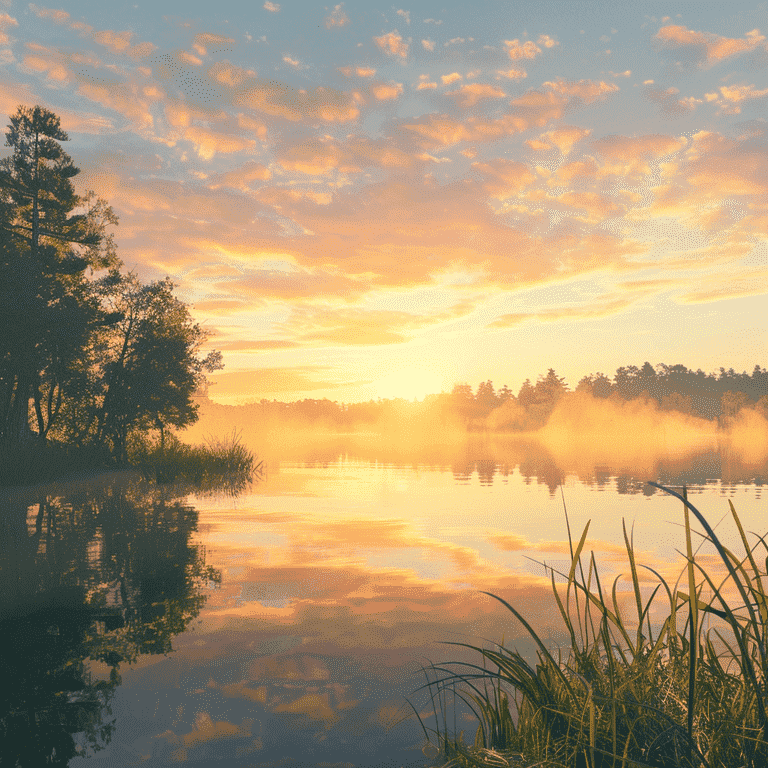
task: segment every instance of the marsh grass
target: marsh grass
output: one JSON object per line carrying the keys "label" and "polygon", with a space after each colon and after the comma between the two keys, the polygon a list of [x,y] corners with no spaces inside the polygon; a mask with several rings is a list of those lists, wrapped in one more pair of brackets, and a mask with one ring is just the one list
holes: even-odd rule
{"label": "marsh grass", "polygon": [[262,465],[241,442],[238,434],[234,431],[232,435],[223,439],[208,437],[203,445],[189,445],[182,443],[173,435],[167,437],[164,444],[142,441],[132,446],[129,456],[131,464],[137,467],[146,479],[161,485],[178,484],[188,484],[202,490],[210,489],[238,491],[243,489],[253,478],[261,473]]}
{"label": "marsh grass", "polygon": [[[617,602],[617,575],[608,594],[601,584],[593,552],[589,557],[586,579],[581,557],[590,523],[588,522],[574,550],[566,509],[571,564],[563,599],[555,586],[555,570],[548,566],[553,592],[571,642],[569,660],[555,659],[525,618],[508,602],[488,592],[519,620],[536,643],[538,662],[535,667],[502,643],[489,648],[462,643],[450,643],[478,653],[480,663],[459,662],[428,666],[424,672],[436,727],[428,729],[412,703],[428,742],[423,753],[445,768],[520,766],[548,768],[692,768],[762,768],[768,764],[768,741],[766,707],[768,671],[768,600],[754,551],[761,545],[761,563],[768,571],[768,545],[762,535],[751,548],[732,503],[728,504],[746,554],[741,559],[723,545],[709,524],[683,493],[650,483],[683,501],[687,563],[672,589],[656,570],[636,563],[632,542],[622,524],[637,615],[636,627],[629,629]],[[719,586],[694,558],[690,513],[707,532],[701,538],[714,546],[728,573]],[[459,700],[469,707],[479,723],[473,744],[467,744],[447,715]],[[650,608],[659,593],[669,603],[668,615],[655,638],[651,627]],[[645,605],[642,601],[638,568],[649,570],[659,581]],[[704,617],[716,616],[724,631],[712,627],[701,637]],[[726,586],[741,599],[735,609],[726,600]],[[710,634],[713,630],[723,649],[718,653]],[[682,631],[678,631],[681,608],[686,616]],[[703,601],[705,583],[712,597]],[[682,578],[687,589],[677,589]]]}

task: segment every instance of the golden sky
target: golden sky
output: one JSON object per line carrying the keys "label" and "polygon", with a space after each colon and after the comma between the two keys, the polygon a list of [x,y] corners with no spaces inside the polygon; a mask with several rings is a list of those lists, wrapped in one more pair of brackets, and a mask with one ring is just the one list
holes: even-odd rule
{"label": "golden sky", "polygon": [[145,281],[170,276],[225,358],[210,395],[223,402],[311,397],[347,401],[396,396],[415,397],[490,378],[513,389],[552,366],[574,386],[583,374],[644,362],[743,370],[766,362],[768,249],[768,47],[765,8],[757,3],[644,3],[628,4],[545,2],[391,5],[379,3],[244,2],[66,3],[52,7],[0,0],[0,114],[11,115],[19,104],[40,104],[59,114],[71,140],[65,147],[82,172],[75,182],[109,200],[121,220],[115,234],[121,259]]}

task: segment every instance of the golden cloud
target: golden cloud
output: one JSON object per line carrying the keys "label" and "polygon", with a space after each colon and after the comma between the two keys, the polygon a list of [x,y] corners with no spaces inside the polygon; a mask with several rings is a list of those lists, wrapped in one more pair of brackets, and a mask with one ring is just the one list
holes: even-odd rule
{"label": "golden cloud", "polygon": [[537,55],[541,53],[541,49],[535,43],[530,40],[522,43],[517,39],[513,40],[505,40],[504,42],[508,55],[511,60],[528,59],[534,59]]}
{"label": "golden cloud", "polygon": [[572,149],[574,145],[592,133],[592,129],[586,129],[575,126],[564,125],[559,127],[540,136],[540,139],[548,141],[556,146],[563,155],[568,155]]}
{"label": "golden cloud", "polygon": [[245,340],[217,341],[215,345],[217,349],[224,351],[241,352],[256,352],[269,351],[277,349],[290,349],[299,346],[296,342],[287,340],[275,339],[261,339],[259,340]]}
{"label": "golden cloud", "polygon": [[242,138],[234,135],[217,132],[197,126],[193,126],[186,129],[183,137],[194,144],[198,156],[206,160],[210,160],[218,153],[228,154],[250,149],[255,145],[255,140]]}
{"label": "golden cloud", "polygon": [[349,18],[343,8],[344,3],[340,3],[335,6],[330,14],[325,19],[326,28],[344,27],[350,22]]}
{"label": "golden cloud", "polygon": [[208,52],[219,53],[223,51],[230,50],[235,42],[233,38],[222,35],[211,33],[200,33],[195,35],[193,45],[194,50],[201,56],[207,56]]}
{"label": "golden cloud", "polygon": [[527,72],[524,70],[511,68],[507,70],[496,70],[497,78],[502,78],[514,80],[523,79],[527,78]]}
{"label": "golden cloud", "polygon": [[400,83],[374,83],[369,87],[370,92],[377,101],[390,100],[398,98],[403,92],[403,85]]}
{"label": "golden cloud", "polygon": [[517,194],[524,188],[536,180],[535,174],[523,163],[507,160],[503,158],[488,162],[474,162],[471,167],[484,177],[483,189],[491,196],[501,200],[505,199]]}
{"label": "golden cloud", "polygon": [[272,175],[271,171],[266,167],[259,163],[254,161],[249,161],[239,168],[218,175],[210,179],[207,184],[208,188],[215,190],[225,187],[236,189],[247,192],[251,189],[251,182],[256,181],[262,181],[270,179]]}
{"label": "golden cloud", "polygon": [[319,87],[312,91],[297,89],[279,81],[258,79],[238,90],[233,102],[238,106],[246,106],[264,113],[296,122],[308,120],[318,120],[331,123],[354,121],[359,115],[359,109],[351,97],[332,88]]}
{"label": "golden cloud", "polygon": [[613,315],[628,308],[646,295],[648,291],[638,291],[633,295],[605,295],[600,300],[584,306],[560,307],[537,312],[519,313],[510,313],[501,316],[489,324],[489,328],[505,328],[514,327],[526,321],[533,320],[541,322],[552,322],[596,319]]}
{"label": "golden cloud", "polygon": [[757,48],[765,48],[765,37],[756,29],[746,33],[743,38],[727,38],[711,33],[693,31],[681,25],[668,25],[657,32],[655,38],[662,46],[670,48],[686,48],[691,49],[700,65],[711,64]]}
{"label": "golden cloud", "polygon": [[463,108],[470,108],[474,106],[484,99],[494,99],[503,98],[506,94],[500,89],[488,84],[472,83],[463,85],[457,90],[449,92],[445,95],[455,97],[457,104]]}
{"label": "golden cloud", "polygon": [[742,107],[741,103],[749,100],[765,98],[768,94],[768,89],[757,90],[754,85],[735,85],[731,86],[721,86],[718,93],[708,93],[704,96],[708,102],[716,102],[719,108],[719,114],[740,114]]}
{"label": "golden cloud", "polygon": [[320,378],[331,370],[325,366],[295,366],[293,367],[266,367],[253,370],[218,372],[210,376],[211,394],[217,398],[225,398],[238,397],[256,400],[261,398],[266,393],[273,395],[290,393],[292,395],[299,393],[341,388],[352,382],[341,382]]}
{"label": "golden cloud", "polygon": [[672,154],[686,147],[688,142],[685,137],[676,137],[658,134],[652,134],[636,137],[630,137],[619,135],[610,135],[594,141],[592,145],[595,150],[605,157],[627,163],[634,161],[639,157],[644,158],[650,157],[657,158]]}
{"label": "golden cloud", "polygon": [[374,37],[373,39],[377,46],[384,52],[390,55],[402,58],[407,58],[409,48],[409,44],[403,40],[403,39],[396,30],[379,37]]}
{"label": "golden cloud", "polygon": [[129,31],[116,32],[109,30],[93,32],[93,37],[94,41],[111,50],[118,53],[125,51],[130,47],[130,43],[133,33]]}

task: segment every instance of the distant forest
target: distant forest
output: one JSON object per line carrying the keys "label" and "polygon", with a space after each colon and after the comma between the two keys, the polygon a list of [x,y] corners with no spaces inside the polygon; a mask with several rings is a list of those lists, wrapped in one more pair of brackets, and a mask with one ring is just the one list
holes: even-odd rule
{"label": "distant forest", "polygon": [[751,374],[722,368],[716,373],[705,373],[701,370],[692,371],[683,365],[650,364],[646,362],[641,366],[621,366],[612,378],[601,372],[582,377],[573,392],[553,368],[533,382],[527,378],[516,394],[505,385],[498,389],[488,380],[480,383],[474,391],[469,384],[457,384],[450,393],[428,395],[421,401],[389,399],[347,404],[325,399],[306,399],[294,402],[264,400],[239,406],[224,406],[205,400],[202,413],[221,424],[228,424],[233,418],[257,427],[268,428],[282,425],[298,427],[358,430],[387,424],[393,426],[417,423],[423,428],[431,425],[454,426],[468,430],[531,431],[544,426],[561,398],[576,400],[586,397],[616,401],[644,400],[651,407],[663,411],[672,411],[714,421],[725,429],[743,408],[753,409],[768,419],[768,371],[757,364]]}

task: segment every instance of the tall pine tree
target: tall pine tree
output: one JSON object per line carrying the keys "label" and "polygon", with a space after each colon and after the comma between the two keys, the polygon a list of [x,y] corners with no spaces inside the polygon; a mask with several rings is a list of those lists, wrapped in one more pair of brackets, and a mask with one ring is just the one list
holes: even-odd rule
{"label": "tall pine tree", "polygon": [[99,314],[98,301],[84,272],[88,266],[104,267],[118,264],[110,248],[103,250],[105,224],[116,220],[104,202],[77,196],[71,179],[79,172],[59,143],[68,140],[57,116],[42,107],[20,107],[10,119],[5,143],[13,153],[0,162],[0,223],[3,245],[0,254],[0,424],[0,435],[5,443],[18,443],[30,438],[30,402],[33,401],[38,436],[44,438],[58,415],[65,389],[71,381],[74,363],[79,359]]}

